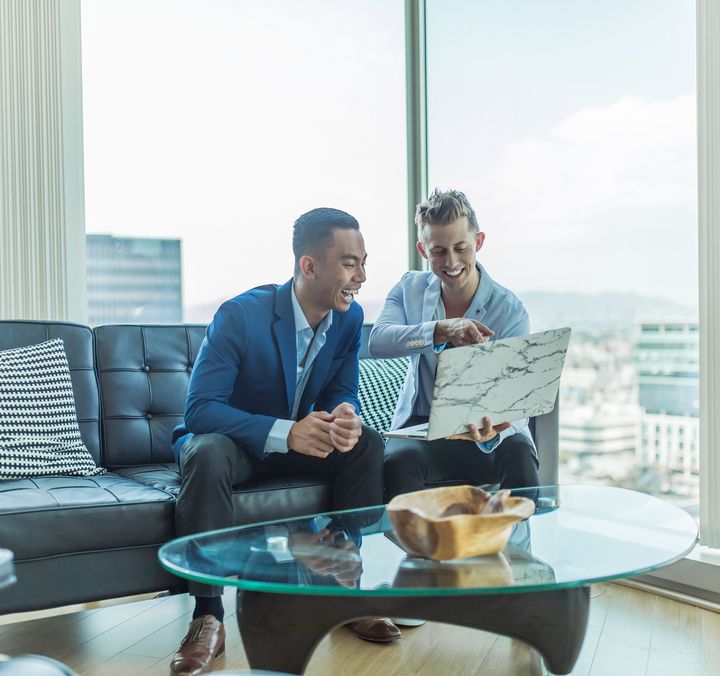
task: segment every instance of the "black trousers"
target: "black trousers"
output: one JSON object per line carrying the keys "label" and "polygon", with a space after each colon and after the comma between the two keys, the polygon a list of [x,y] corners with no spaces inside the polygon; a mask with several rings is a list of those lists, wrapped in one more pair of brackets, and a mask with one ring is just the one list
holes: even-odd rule
{"label": "black trousers", "polygon": [[[175,512],[176,534],[180,536],[229,527],[236,524],[232,487],[257,478],[296,475],[314,476],[328,479],[332,484],[332,509],[339,510],[381,505],[383,501],[383,440],[376,431],[363,425],[362,434],[355,447],[345,454],[335,450],[325,460],[290,451],[286,454],[272,453],[263,462],[249,454],[243,447],[224,435],[218,434],[195,435],[183,445],[180,455],[181,488],[178,497]],[[220,596],[224,590],[220,587],[202,584],[190,581],[187,586],[193,596]]]}
{"label": "black trousers", "polygon": [[[525,435],[518,433],[505,438],[492,453],[483,453],[473,441],[443,440],[427,441],[389,438],[385,448],[385,461],[384,468],[386,493],[388,501],[399,494],[425,489],[426,484],[459,481],[480,484],[488,483],[492,484],[499,483],[502,489],[539,486],[538,461],[533,446]],[[407,426],[427,422],[427,418],[414,416],[407,422]]]}

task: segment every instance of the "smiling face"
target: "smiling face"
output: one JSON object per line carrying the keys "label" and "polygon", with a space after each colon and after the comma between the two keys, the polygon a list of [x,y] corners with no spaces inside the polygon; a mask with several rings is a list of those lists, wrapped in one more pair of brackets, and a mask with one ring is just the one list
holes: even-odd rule
{"label": "smiling face", "polygon": [[419,251],[429,262],[431,271],[442,280],[443,287],[454,292],[463,290],[468,284],[473,284],[473,291],[477,283],[477,270],[475,266],[475,255],[482,247],[484,240],[484,232],[474,233],[466,216],[462,216],[446,225],[425,225],[422,230],[423,238],[417,245]]}
{"label": "smiling face", "polygon": [[336,228],[333,232],[332,244],[315,254],[303,256],[300,261],[306,300],[311,303],[315,311],[324,315],[330,310],[341,312],[347,311],[355,298],[366,278],[365,267],[367,256],[362,235],[355,229]]}

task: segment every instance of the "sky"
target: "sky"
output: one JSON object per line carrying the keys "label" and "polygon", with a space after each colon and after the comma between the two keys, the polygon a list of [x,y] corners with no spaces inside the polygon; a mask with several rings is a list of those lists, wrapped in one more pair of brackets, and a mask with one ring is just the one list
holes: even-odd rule
{"label": "sky", "polygon": [[547,290],[587,292],[624,291],[669,298],[692,306],[697,304],[697,199],[695,71],[695,4],[690,0],[607,0],[601,3],[588,0],[488,0],[468,2],[428,0],[429,175],[431,185],[465,187],[488,238],[480,257],[495,278],[516,291]]}
{"label": "sky", "polygon": [[[368,249],[368,280],[358,300],[376,311],[388,290],[407,268],[404,33],[402,0],[338,2],[334,0],[82,0],[86,228],[88,232],[182,238],[185,306],[210,305],[258,284],[288,279],[292,271],[291,228],[296,217],[315,206],[335,206],[358,216]],[[429,184],[463,189],[473,202],[488,239],[480,257],[494,277],[514,290],[629,291],[696,304],[697,256],[694,3],[689,0],[608,0],[604,2],[557,0],[428,0]]]}
{"label": "sky", "polygon": [[95,0],[82,4],[86,202],[86,231],[120,235],[182,237],[184,305],[214,304],[256,285],[289,280],[293,269],[291,245],[292,223],[303,213],[320,205],[341,208],[357,217],[365,234],[369,277],[361,296],[381,298],[407,267],[404,60],[403,3],[380,1],[355,4],[324,2],[123,1]]}

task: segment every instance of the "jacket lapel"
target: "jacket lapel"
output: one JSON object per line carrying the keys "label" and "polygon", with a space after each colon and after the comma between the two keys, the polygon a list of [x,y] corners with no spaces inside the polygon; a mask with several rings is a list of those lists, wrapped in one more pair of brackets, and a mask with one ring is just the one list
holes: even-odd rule
{"label": "jacket lapel", "polygon": [[485,270],[478,261],[476,265],[481,276],[479,287],[470,307],[474,307],[475,311],[470,318],[477,320],[482,322],[486,312],[486,306],[489,300],[493,284],[491,279],[487,274]]}
{"label": "jacket lapel", "polygon": [[422,315],[421,321],[424,322],[431,321],[437,307],[440,298],[441,288],[441,280],[433,274],[430,273],[423,300]]}
{"label": "jacket lapel", "polygon": [[297,358],[296,331],[291,296],[292,290],[292,279],[278,288],[276,293],[274,310],[275,318],[272,329],[276,344],[282,363],[288,407],[288,419],[291,413],[294,401],[296,385]]}

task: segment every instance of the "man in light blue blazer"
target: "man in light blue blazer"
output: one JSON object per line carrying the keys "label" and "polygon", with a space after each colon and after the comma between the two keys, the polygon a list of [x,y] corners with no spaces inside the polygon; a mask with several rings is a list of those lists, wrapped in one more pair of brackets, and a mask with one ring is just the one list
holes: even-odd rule
{"label": "man in light blue blazer", "polygon": [[[184,424],[175,429],[172,448],[179,461],[182,481],[174,516],[178,536],[234,526],[233,486],[257,477],[297,475],[326,477],[332,484],[332,508],[340,510],[383,504],[383,441],[377,432],[360,424],[358,393],[358,359],[363,312],[354,299],[365,278],[366,251],[356,218],[336,209],[322,208],[304,214],[294,224],[293,239],[295,269],[293,278],[284,284],[256,287],[222,304],[208,328],[192,372],[186,400]],[[196,602],[190,628],[171,664],[171,674],[187,676],[209,672],[215,656],[224,649],[222,588],[191,582],[187,585]],[[385,643],[400,637],[400,631],[388,619],[360,620],[350,625],[360,637]]]}
{"label": "man in light blue blazer", "polygon": [[[411,271],[406,273],[390,292],[370,334],[368,348],[373,357],[410,357],[410,364],[391,424],[391,430],[428,421],[438,354],[443,349],[529,333],[529,319],[522,302],[510,291],[494,281],[475,258],[486,237],[480,230],[474,210],[463,193],[453,190],[445,192],[435,190],[428,199],[417,207],[418,250],[429,262],[430,272]],[[475,483],[499,483],[508,488],[538,485],[538,457],[526,420],[494,421],[484,418],[481,428],[469,423],[467,433],[432,442],[404,439],[389,439],[385,448],[385,483],[387,498],[424,488],[426,484],[449,481],[463,481]]]}

